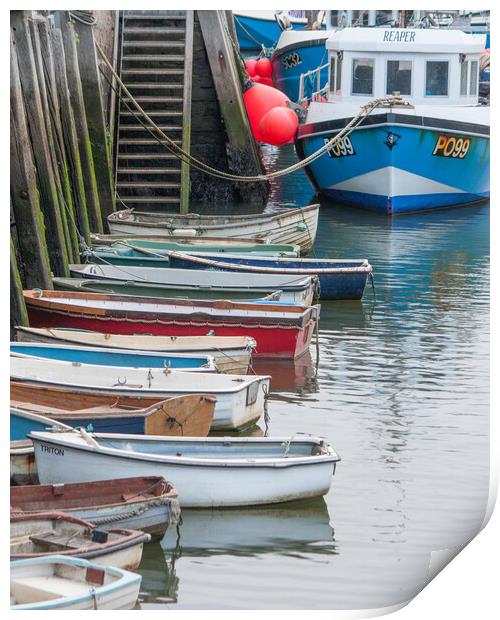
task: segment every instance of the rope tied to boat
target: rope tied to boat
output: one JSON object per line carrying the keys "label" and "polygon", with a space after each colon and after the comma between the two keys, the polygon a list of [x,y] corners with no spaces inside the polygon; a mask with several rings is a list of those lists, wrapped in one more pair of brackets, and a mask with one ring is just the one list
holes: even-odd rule
{"label": "rope tied to boat", "polygon": [[[360,125],[367,116],[375,109],[381,107],[390,107],[396,105],[405,105],[402,97],[398,95],[392,95],[374,99],[362,106],[359,111],[348,124],[316,151],[302,160],[284,169],[265,174],[242,176],[219,170],[198,159],[182,149],[174,140],[164,133],[140,105],[127,88],[109,61],[100,45],[96,41],[96,47],[105,65],[120,88],[116,88],[106,74],[102,72],[107,82],[127,108],[144,128],[149,132],[158,143],[179,159],[200,171],[223,180],[234,182],[245,182],[250,183],[267,181],[285,176],[306,167],[331,149],[336,143],[341,141]],[[129,100],[138,111],[136,113],[128,104]],[[144,118],[147,124],[142,121],[139,114]],[[128,101],[124,100],[123,94],[125,95]]]}

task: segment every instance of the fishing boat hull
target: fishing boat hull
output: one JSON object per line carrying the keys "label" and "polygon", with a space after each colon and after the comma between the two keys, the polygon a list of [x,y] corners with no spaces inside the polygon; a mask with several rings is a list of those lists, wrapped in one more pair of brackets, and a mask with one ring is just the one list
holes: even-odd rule
{"label": "fishing boat hull", "polygon": [[114,567],[103,567],[83,559],[54,555],[47,557],[13,561],[10,565],[10,585],[11,609],[16,610],[112,610],[131,609],[137,601],[142,577],[137,574]]}
{"label": "fishing boat hull", "polygon": [[176,491],[171,483],[160,477],[126,478],[71,484],[43,485],[20,487],[12,487],[10,494],[11,516],[32,515],[42,512],[62,512],[90,522],[101,529],[106,529],[119,527],[146,532],[156,539],[161,539],[169,527],[177,525],[180,519],[180,508]]}
{"label": "fishing boat hull", "polygon": [[[278,306],[251,304],[243,305],[230,302],[204,302],[214,306],[188,305],[189,301],[177,300],[178,307],[156,299],[153,305],[151,299],[85,294],[57,292],[45,292],[42,297],[37,293],[24,291],[30,324],[34,327],[63,327],[105,332],[113,334],[146,334],[156,336],[205,336],[209,333],[215,336],[250,336],[257,342],[253,354],[257,357],[298,358],[308,350],[320,313],[320,307],[316,305],[305,308],[301,306]],[[64,296],[76,302],[69,305],[63,302]],[[106,310],[101,306],[108,301],[112,302]],[[92,307],[94,301],[102,305]],[[185,307],[191,308],[187,313]]]}
{"label": "fishing boat hull", "polygon": [[[88,442],[75,434],[35,433],[30,436],[34,443],[39,469],[41,483],[53,483],[98,480],[104,470],[115,478],[128,477],[131,471],[136,475],[164,475],[167,469],[178,490],[181,507],[228,507],[279,503],[324,495],[328,492],[338,457],[330,448],[322,455],[297,458],[260,459],[254,449],[247,459],[240,446],[259,446],[263,453],[269,456],[270,446],[279,446],[279,452],[282,456],[289,439],[244,438],[240,440],[227,437],[217,441],[211,438],[205,441],[221,454],[215,459],[203,458],[208,449],[200,447],[196,451],[200,458],[190,459],[182,442],[176,445],[172,457],[159,455],[159,447],[146,448],[140,446],[137,451],[126,451],[112,447],[128,441],[125,436],[94,436],[97,443]],[[320,440],[311,437],[310,442],[315,442],[321,451]],[[156,440],[153,436],[146,439],[152,445]],[[230,457],[223,456],[232,453]]]}
{"label": "fishing boat hull", "polygon": [[169,368],[194,372],[215,372],[216,368],[212,357],[192,356],[188,354],[180,355],[167,355],[160,353],[135,352],[126,350],[119,350],[71,345],[22,343],[10,342],[10,352],[12,356],[43,358],[59,361],[66,361],[103,366],[116,366],[138,368],[156,368],[160,369]]}
{"label": "fishing boat hull", "polygon": [[[336,146],[308,166],[308,174],[316,189],[334,201],[390,215],[468,204],[487,199],[490,192],[489,165],[489,112],[481,108],[464,108],[449,112],[444,107],[434,111],[430,106],[417,106],[412,112],[395,110],[373,114],[340,145]],[[350,117],[340,117],[336,109],[340,104],[323,104],[312,104],[307,123],[300,127],[296,144],[299,159],[304,159],[322,146],[350,121]],[[314,120],[317,111],[318,121]]]}
{"label": "fishing boat hull", "polygon": [[[262,46],[269,48],[274,46],[283,32],[278,23],[275,17],[274,11],[234,11],[234,20],[239,46],[241,50],[260,50]],[[307,20],[303,17],[289,17],[290,24],[291,28],[298,29],[302,29],[307,25]]]}
{"label": "fishing boat hull", "polygon": [[145,336],[134,335],[130,336],[119,336],[106,333],[74,330],[39,328],[16,326],[17,340],[25,342],[32,342],[74,344],[88,346],[145,351],[154,351],[164,353],[185,353],[212,356],[219,372],[230,374],[247,374],[250,364],[255,341],[250,337],[220,338],[212,336],[205,337]]}
{"label": "fishing boat hull", "polygon": [[192,214],[184,216],[171,213],[159,213],[135,212],[131,209],[114,212],[108,216],[108,225],[111,233],[129,235],[160,235],[164,236],[180,234],[186,234],[186,230],[199,237],[206,236],[248,238],[260,237],[279,244],[288,244],[300,246],[300,253],[305,254],[311,250],[316,236],[319,207],[318,203],[301,208],[283,209],[268,213],[237,216],[203,216]]}
{"label": "fishing boat hull", "polygon": [[170,258],[172,266],[187,269],[193,269],[218,270],[231,273],[236,272],[243,272],[247,274],[268,274],[279,273],[293,277],[300,277],[307,275],[318,279],[319,285],[316,292],[321,300],[335,300],[362,299],[368,277],[372,272],[372,268],[366,260],[296,259],[264,259],[254,258],[248,255],[232,255],[220,259],[215,255],[198,253],[190,255],[171,253]]}
{"label": "fishing boat hull", "polygon": [[[301,75],[327,64],[328,55],[325,45],[326,40],[330,33],[319,31],[284,31],[281,36],[271,57],[273,85],[286,94],[291,101],[295,102],[299,101],[300,79]],[[320,70],[319,83],[317,77],[313,79],[306,78],[304,84],[304,96],[310,100],[313,93],[321,89],[328,81],[328,65]]]}
{"label": "fishing boat hull", "polygon": [[[143,289],[147,291],[146,295],[168,297],[169,291],[177,291],[179,297],[189,297],[202,299],[208,295],[213,299],[241,299],[252,294],[255,301],[260,296],[261,300],[278,301],[286,303],[298,303],[307,306],[312,304],[316,290],[316,282],[310,280],[308,276],[300,278],[277,274],[222,274],[216,271],[206,272],[199,272],[190,267],[186,269],[177,269],[172,266],[165,268],[128,267],[126,271],[113,265],[85,264],[87,265],[70,265],[70,271],[73,277],[68,282],[79,282],[83,279],[92,280],[87,284],[108,279],[115,286],[117,280],[127,287],[123,292],[140,295],[139,290]],[[162,295],[156,295],[156,291],[161,291]]]}

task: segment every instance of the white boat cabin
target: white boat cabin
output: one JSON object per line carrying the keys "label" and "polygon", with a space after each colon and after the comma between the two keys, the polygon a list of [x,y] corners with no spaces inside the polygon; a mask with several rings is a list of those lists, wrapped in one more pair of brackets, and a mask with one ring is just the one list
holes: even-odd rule
{"label": "white boat cabin", "polygon": [[485,40],[483,36],[466,34],[459,30],[408,29],[376,27],[372,28],[346,28],[333,32],[326,42],[330,66],[328,99],[332,102],[348,102],[360,105],[369,100],[398,93],[411,104],[467,106],[478,104],[479,54],[484,50]]}

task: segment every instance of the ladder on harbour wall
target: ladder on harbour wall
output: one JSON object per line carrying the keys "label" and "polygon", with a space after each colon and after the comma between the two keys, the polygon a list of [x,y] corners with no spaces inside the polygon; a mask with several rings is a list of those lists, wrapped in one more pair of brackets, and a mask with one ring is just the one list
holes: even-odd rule
{"label": "ladder on harbour wall", "polygon": [[[122,26],[120,76],[127,88],[141,106],[162,130],[186,151],[190,152],[192,67],[193,49],[193,11],[123,11]],[[189,164],[183,163],[155,140],[126,106],[127,97],[120,102],[118,119],[115,173],[117,193],[125,205],[140,210],[167,210],[187,212],[189,203]],[[118,207],[124,207],[118,200]]]}

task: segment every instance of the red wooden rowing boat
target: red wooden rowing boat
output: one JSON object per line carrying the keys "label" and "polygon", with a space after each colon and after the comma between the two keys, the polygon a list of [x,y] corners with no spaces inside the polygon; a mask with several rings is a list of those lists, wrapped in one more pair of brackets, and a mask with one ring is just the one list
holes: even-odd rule
{"label": "red wooden rowing boat", "polygon": [[211,334],[218,336],[252,336],[257,343],[254,355],[265,358],[298,358],[307,351],[320,314],[320,305],[308,307],[297,305],[235,302],[227,301],[175,300],[77,292],[33,290],[24,292],[31,327],[60,327],[84,329],[115,334],[148,334],[166,336],[206,335]]}

